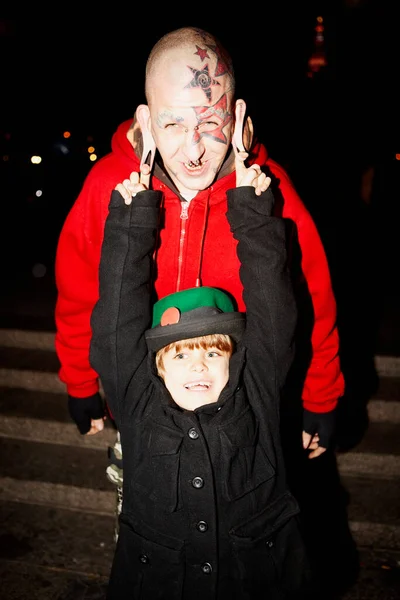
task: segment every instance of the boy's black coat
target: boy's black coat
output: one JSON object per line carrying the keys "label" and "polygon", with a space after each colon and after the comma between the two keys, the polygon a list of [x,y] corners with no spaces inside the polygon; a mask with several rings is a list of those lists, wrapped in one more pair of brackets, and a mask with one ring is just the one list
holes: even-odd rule
{"label": "boy's black coat", "polygon": [[296,308],[286,264],[284,222],[272,216],[273,196],[270,190],[258,197],[251,186],[228,191],[228,219],[238,245],[247,314],[246,332],[230,363],[230,378],[217,403],[187,412],[176,406],[155,370],[154,357],[147,350],[143,332],[151,325],[150,287],[151,265],[159,214],[160,192],[140,192],[127,207],[118,192],[113,192],[105,232],[100,265],[100,297],[92,315],[91,364],[100,376],[121,437],[124,468],[124,497],[119,536],[109,584],[108,599],[223,600],[247,600],[292,598],[297,593],[306,571],[303,546],[297,525],[298,504],[287,488],[279,435],[279,409],[280,393],[293,357],[292,342],[296,319]]}

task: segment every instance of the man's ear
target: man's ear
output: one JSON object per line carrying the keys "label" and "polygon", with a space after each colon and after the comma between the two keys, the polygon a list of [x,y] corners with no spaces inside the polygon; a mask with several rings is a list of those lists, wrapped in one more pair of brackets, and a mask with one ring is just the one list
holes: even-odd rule
{"label": "man's ear", "polygon": [[250,150],[251,146],[252,146],[254,129],[252,121],[249,115],[246,119],[244,126],[243,135],[243,143],[245,147],[246,148]]}
{"label": "man's ear", "polygon": [[142,104],[137,107],[136,112],[136,116],[142,132],[143,150],[141,160],[141,168],[143,164],[148,164],[152,170],[156,151],[156,145],[151,130],[151,120],[149,106]]}
{"label": "man's ear", "polygon": [[244,100],[238,98],[235,105],[235,123],[232,143],[233,143],[238,151],[246,151],[249,146],[244,142],[248,141],[244,139],[244,126],[246,111],[246,104]]}

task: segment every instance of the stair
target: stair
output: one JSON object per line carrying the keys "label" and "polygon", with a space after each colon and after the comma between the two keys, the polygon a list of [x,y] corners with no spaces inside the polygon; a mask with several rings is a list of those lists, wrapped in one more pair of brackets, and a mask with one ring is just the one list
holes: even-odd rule
{"label": "stair", "polygon": [[[106,479],[107,449],[115,440],[115,428],[108,420],[103,432],[94,436],[81,436],[69,417],[65,389],[57,375],[59,365],[54,349],[54,333],[49,332],[0,329],[0,449],[2,457],[0,471],[0,576],[10,598],[36,598],[32,589],[40,588],[39,600],[47,600],[42,580],[49,583],[49,600],[60,597],[54,594],[74,587],[74,594],[67,598],[79,597],[79,585],[99,585],[99,599],[108,576],[114,549],[113,534],[115,519],[115,487]],[[400,357],[376,356],[375,365],[380,381],[379,388],[368,403],[369,427],[359,444],[350,451],[337,453],[337,461],[342,482],[350,497],[348,512],[350,529],[359,549],[400,556],[399,486],[400,470]],[[20,596],[12,595],[16,585],[20,591]]]}

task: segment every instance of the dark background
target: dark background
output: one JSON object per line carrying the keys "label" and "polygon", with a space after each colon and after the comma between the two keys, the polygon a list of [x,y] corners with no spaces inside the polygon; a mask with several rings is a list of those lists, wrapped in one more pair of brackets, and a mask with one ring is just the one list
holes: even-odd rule
{"label": "dark background", "polygon": [[[0,17],[1,97],[1,237],[2,273],[11,279],[19,272],[31,273],[35,265],[44,264],[47,275],[52,277],[56,244],[61,226],[92,164],[88,158],[87,146],[93,144],[99,158],[109,151],[112,134],[120,122],[131,117],[137,104],[144,101],[143,89],[145,61],[153,44],[167,31],[187,24],[206,28],[217,35],[232,54],[236,71],[238,96],[245,98],[259,138],[265,143],[272,158],[284,165],[319,227],[335,279],[337,272],[347,296],[355,285],[353,274],[359,272],[363,282],[378,275],[380,284],[392,286],[393,272],[397,265],[398,170],[398,117],[395,110],[397,67],[395,47],[396,33],[395,4],[384,0],[313,0],[306,2],[284,1],[237,5],[211,3],[146,5],[94,7],[82,1],[81,6],[40,12]],[[318,14],[324,18],[327,67],[312,79],[307,77],[307,63],[313,50],[314,30]],[[361,197],[363,176],[372,168],[373,187],[367,203]],[[32,154],[42,155],[41,165],[30,164]],[[61,134],[69,129],[71,137],[66,143]],[[35,194],[39,188],[43,193],[39,198]]]}

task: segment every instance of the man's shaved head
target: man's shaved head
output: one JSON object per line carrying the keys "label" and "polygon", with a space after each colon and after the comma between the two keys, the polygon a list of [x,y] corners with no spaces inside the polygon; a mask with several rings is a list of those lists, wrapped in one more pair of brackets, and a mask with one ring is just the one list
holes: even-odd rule
{"label": "man's shaved head", "polygon": [[[227,173],[234,169],[234,161],[225,161],[230,148],[236,122],[239,123],[237,148],[242,144],[241,138],[245,105],[244,101],[235,99],[235,81],[231,57],[215,36],[203,30],[192,27],[185,27],[167,33],[154,46],[147,60],[145,90],[147,105],[138,106],[137,114],[147,152],[157,148],[162,159],[163,167],[183,197],[189,201],[201,190],[207,189],[218,176],[225,162]],[[237,113],[241,119],[236,120]]]}
{"label": "man's shaved head", "polygon": [[151,106],[154,88],[166,81],[174,85],[178,85],[184,89],[190,88],[199,90],[199,102],[205,105],[215,103],[223,93],[228,94],[230,100],[234,99],[235,89],[235,80],[231,57],[216,37],[201,29],[190,27],[184,27],[168,33],[161,38],[154,46],[149,55],[146,66],[145,94],[147,102]]}

